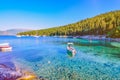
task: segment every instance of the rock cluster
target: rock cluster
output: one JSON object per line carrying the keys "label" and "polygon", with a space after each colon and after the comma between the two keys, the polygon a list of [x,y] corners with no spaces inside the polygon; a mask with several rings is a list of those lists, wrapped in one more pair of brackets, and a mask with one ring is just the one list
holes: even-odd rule
{"label": "rock cluster", "polygon": [[0,63],[0,80],[38,80],[35,74],[31,72],[19,69],[15,67],[13,63],[9,62],[4,62],[6,63]]}
{"label": "rock cluster", "polygon": [[20,77],[23,75],[18,71],[15,69],[15,66],[11,66],[11,67],[5,64],[1,63],[0,66],[0,80],[15,80]]}

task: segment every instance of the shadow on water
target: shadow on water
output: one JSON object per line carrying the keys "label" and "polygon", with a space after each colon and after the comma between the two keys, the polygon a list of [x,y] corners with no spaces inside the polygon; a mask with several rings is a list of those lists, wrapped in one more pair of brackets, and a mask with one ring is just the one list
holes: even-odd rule
{"label": "shadow on water", "polygon": [[42,56],[35,55],[31,55],[33,56],[29,56],[25,58],[26,61],[33,62],[38,62],[44,59],[43,58]]}
{"label": "shadow on water", "polygon": [[120,59],[120,53],[112,53],[115,54],[111,56],[114,57],[115,57]]}
{"label": "shadow on water", "polygon": [[100,46],[112,48],[116,48],[116,47],[111,45],[110,42],[103,41],[93,42],[87,41],[89,42],[75,42],[73,43],[77,46],[92,46],[90,47],[95,46]]}

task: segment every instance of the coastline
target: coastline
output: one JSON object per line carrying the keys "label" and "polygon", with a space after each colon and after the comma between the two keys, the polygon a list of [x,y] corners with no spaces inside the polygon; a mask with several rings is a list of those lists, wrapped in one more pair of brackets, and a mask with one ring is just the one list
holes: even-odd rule
{"label": "coastline", "polygon": [[104,40],[109,41],[120,42],[120,38],[112,38],[108,37],[105,35],[85,35],[81,36],[54,36],[54,37],[67,38],[74,38],[81,39],[94,40]]}
{"label": "coastline", "polygon": [[[57,36],[37,36],[37,38],[40,37],[54,37],[67,38],[75,38],[82,39],[95,40],[104,40],[109,41],[120,42],[120,38],[112,38],[108,37],[105,35],[90,35],[76,36],[59,36],[55,35]],[[12,36],[16,37],[18,35],[14,36],[16,35],[0,35],[1,36]],[[30,37],[27,35],[20,35],[20,37]],[[32,37],[36,37],[34,36],[29,36]],[[19,37],[18,36],[18,38],[19,38]]]}
{"label": "coastline", "polygon": [[102,40],[111,41],[120,42],[120,38],[111,38],[107,37],[104,35],[96,35],[98,36],[94,35],[86,35],[82,36],[75,36],[72,38],[76,38],[80,39],[78,38],[82,39],[95,40]]}

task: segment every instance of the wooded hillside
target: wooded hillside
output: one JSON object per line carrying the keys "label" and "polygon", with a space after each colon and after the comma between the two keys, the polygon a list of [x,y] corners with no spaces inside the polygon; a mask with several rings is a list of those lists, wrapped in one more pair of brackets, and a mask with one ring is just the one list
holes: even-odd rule
{"label": "wooded hillside", "polygon": [[60,36],[58,35],[73,36],[89,35],[107,35],[108,37],[119,38],[120,38],[120,10],[116,11],[113,11],[106,13],[98,15],[94,17],[85,19],[75,23],[66,25],[64,26],[55,27],[46,29],[38,30],[31,31],[27,32],[18,33],[18,35],[36,35],[43,36],[41,35],[52,36],[56,35]]}

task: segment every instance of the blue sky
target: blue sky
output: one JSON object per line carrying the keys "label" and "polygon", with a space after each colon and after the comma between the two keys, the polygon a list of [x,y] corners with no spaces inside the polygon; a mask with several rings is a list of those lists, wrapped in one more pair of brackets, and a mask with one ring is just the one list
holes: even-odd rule
{"label": "blue sky", "polygon": [[116,10],[120,10],[120,0],[0,0],[0,30],[3,30],[17,28],[34,29],[41,29],[46,28],[59,26],[64,25],[71,23],[73,23],[79,21],[83,19],[89,18],[100,14],[103,13]]}

